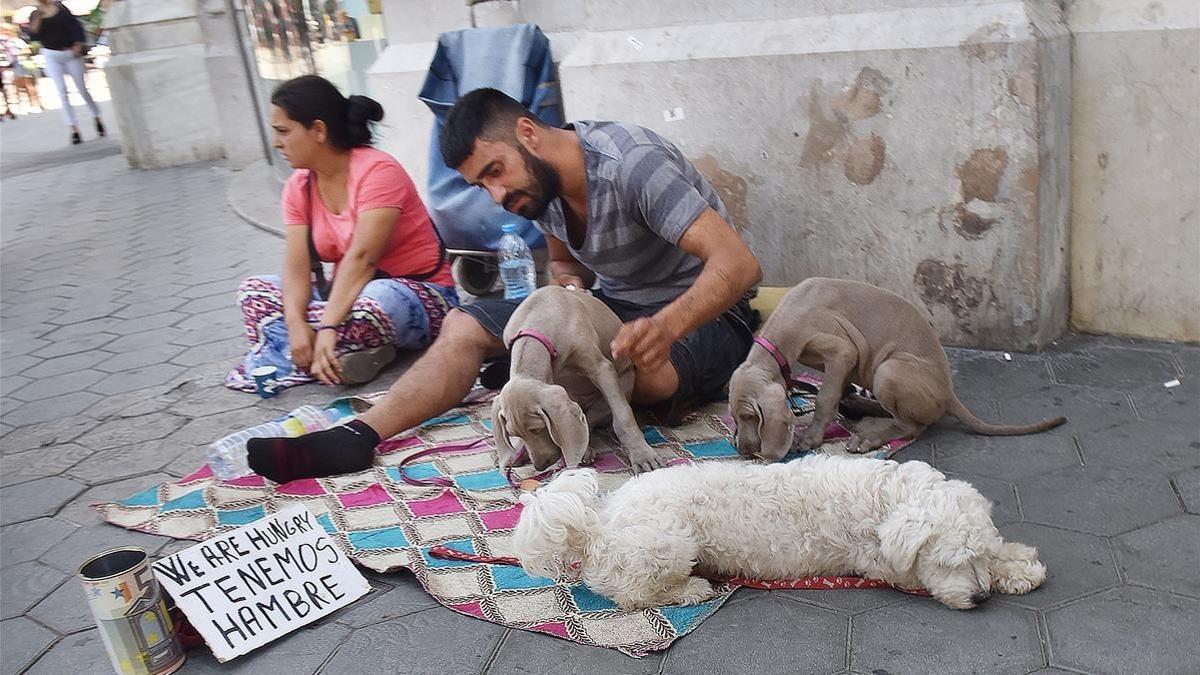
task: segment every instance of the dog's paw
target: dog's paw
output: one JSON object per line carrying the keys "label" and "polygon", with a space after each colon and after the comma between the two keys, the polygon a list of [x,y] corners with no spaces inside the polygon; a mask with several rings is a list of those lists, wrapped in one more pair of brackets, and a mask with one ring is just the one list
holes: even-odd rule
{"label": "dog's paw", "polygon": [[651,471],[667,466],[666,462],[667,458],[648,446],[632,449],[629,453],[630,466],[635,474]]}
{"label": "dog's paw", "polygon": [[846,448],[847,452],[857,454],[861,454],[875,450],[883,445],[885,441],[875,438],[865,434],[855,434],[848,440]]}
{"label": "dog's paw", "polygon": [[711,583],[704,579],[697,577],[690,577],[678,593],[673,595],[671,604],[684,605],[694,605],[702,603],[710,599],[715,596],[715,592]]}
{"label": "dog's paw", "polygon": [[802,451],[806,451],[813,450],[822,445],[824,438],[824,428],[817,428],[810,426],[799,435],[798,440],[797,448]]}

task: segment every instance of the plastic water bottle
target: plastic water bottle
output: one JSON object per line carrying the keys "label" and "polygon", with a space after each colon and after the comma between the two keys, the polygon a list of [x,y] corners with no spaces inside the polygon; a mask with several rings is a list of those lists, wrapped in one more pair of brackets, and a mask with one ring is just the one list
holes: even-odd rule
{"label": "plastic water bottle", "polygon": [[272,421],[230,434],[209,445],[208,464],[214,476],[221,481],[228,481],[252,474],[248,462],[247,440],[253,438],[293,437],[332,427],[340,417],[340,413],[335,409],[324,410],[316,406],[306,405]]}
{"label": "plastic water bottle", "polygon": [[507,223],[502,226],[503,235],[499,243],[498,258],[505,289],[504,298],[520,300],[532,293],[537,287],[536,270],[531,251],[525,241],[517,232],[518,227],[516,223]]}

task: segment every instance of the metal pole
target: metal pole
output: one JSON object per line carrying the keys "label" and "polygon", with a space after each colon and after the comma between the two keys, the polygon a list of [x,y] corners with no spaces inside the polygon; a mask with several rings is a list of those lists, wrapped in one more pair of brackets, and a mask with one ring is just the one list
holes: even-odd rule
{"label": "metal pole", "polygon": [[245,12],[242,0],[226,0],[233,25],[238,44],[238,49],[246,76],[247,83],[263,148],[264,155],[269,164],[274,164],[274,159],[269,140],[265,119],[265,114],[260,98],[259,85],[259,78],[256,65],[251,61],[247,52],[248,46],[248,37],[244,31],[245,27]]}

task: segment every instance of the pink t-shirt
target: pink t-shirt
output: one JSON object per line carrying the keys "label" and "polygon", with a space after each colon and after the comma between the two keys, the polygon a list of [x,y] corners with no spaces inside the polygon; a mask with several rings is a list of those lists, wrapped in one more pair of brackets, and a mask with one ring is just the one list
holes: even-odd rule
{"label": "pink t-shirt", "polygon": [[[439,243],[430,218],[410,177],[397,160],[385,152],[368,146],[351,150],[347,182],[348,202],[342,213],[334,214],[324,204],[315,183],[310,188],[313,201],[310,224],[308,203],[310,194],[306,189],[308,170],[298,169],[288,178],[283,191],[282,206],[285,225],[311,225],[314,244],[319,257],[326,262],[340,262],[349,249],[359,214],[371,209],[388,207],[400,209],[397,221],[377,266],[382,271],[393,277],[421,275],[433,270],[439,260]],[[448,262],[435,276],[422,280],[446,286],[454,285]]]}

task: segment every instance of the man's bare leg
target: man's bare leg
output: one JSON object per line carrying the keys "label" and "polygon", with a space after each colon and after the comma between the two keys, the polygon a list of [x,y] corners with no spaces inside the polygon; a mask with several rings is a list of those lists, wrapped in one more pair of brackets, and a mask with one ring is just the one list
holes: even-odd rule
{"label": "man's bare leg", "polygon": [[374,457],[374,448],[380,441],[391,437],[457,405],[470,390],[485,359],[505,353],[502,341],[489,333],[470,315],[454,309],[446,317],[441,333],[428,350],[392,385],[387,394],[368,411],[346,425],[294,438],[252,439],[248,442],[250,466],[255,472],[276,482],[283,483],[300,478],[317,477],[360,471],[370,466]]}
{"label": "man's bare leg", "polygon": [[639,405],[650,405],[670,399],[677,391],[680,383],[678,373],[669,358],[658,367],[650,369],[643,368],[635,370],[635,378],[634,389],[631,396],[632,402]]}

